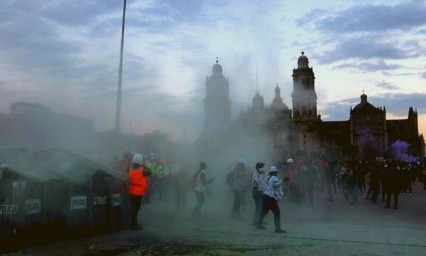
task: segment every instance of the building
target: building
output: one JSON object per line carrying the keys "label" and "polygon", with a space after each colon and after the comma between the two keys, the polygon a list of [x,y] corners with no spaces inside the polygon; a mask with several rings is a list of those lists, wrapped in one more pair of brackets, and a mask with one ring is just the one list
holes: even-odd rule
{"label": "building", "polygon": [[204,100],[205,119],[204,122],[204,133],[208,134],[226,131],[230,128],[231,122],[231,101],[229,95],[229,81],[223,76],[222,71],[222,67],[217,59],[212,69],[212,73],[211,77],[207,76],[205,84],[206,90],[206,96]]}
{"label": "building", "polygon": [[[395,143],[403,141],[408,147],[407,156],[424,157],[424,137],[418,133],[418,115],[416,110],[409,108],[407,119],[395,120],[387,120],[385,107],[376,107],[368,102],[367,95],[363,93],[360,98],[360,103],[349,111],[349,120],[341,121],[323,121],[317,110],[317,95],[315,89],[315,76],[313,68],[309,66],[309,61],[303,52],[298,59],[297,66],[293,71],[292,110],[288,108],[281,98],[281,91],[278,84],[275,89],[275,97],[269,106],[265,106],[264,99],[258,91],[253,99],[252,107],[241,113],[232,126],[230,133],[237,135],[246,134],[255,139],[262,135],[266,135],[271,142],[271,151],[275,160],[280,160],[284,157],[300,153],[311,154],[337,155],[341,156],[346,155],[360,159],[370,159],[376,157],[387,157],[392,156],[392,148]],[[206,84],[207,88],[205,106],[206,115],[205,130],[212,129],[219,129],[212,124],[218,122],[221,128],[226,128],[230,118],[229,84],[222,74],[222,68],[217,62],[213,67],[213,76],[207,79]]]}
{"label": "building", "polygon": [[19,146],[43,148],[46,147],[57,147],[71,149],[81,149],[92,146],[94,134],[92,122],[89,119],[71,115],[53,112],[47,107],[43,105],[24,102],[11,103],[10,113],[0,113],[0,146]]}

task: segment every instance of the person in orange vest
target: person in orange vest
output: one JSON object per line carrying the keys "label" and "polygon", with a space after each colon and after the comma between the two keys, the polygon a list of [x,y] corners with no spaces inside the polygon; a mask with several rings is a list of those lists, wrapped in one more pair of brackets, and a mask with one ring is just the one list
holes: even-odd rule
{"label": "person in orange vest", "polygon": [[132,159],[132,163],[129,169],[128,175],[129,179],[129,186],[128,191],[130,199],[130,215],[131,219],[130,228],[133,230],[142,230],[142,226],[138,224],[137,218],[140,208],[143,196],[145,195],[147,188],[147,181],[146,177],[151,175],[151,171],[144,166],[143,156],[140,154],[134,154]]}

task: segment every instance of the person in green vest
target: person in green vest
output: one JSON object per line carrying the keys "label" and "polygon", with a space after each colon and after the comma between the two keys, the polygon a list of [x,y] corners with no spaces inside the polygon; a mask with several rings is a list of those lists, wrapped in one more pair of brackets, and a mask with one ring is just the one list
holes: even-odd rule
{"label": "person in green vest", "polygon": [[159,199],[161,202],[167,201],[168,184],[168,179],[170,175],[169,169],[167,167],[164,160],[159,160],[157,165],[156,168],[156,185],[158,193]]}

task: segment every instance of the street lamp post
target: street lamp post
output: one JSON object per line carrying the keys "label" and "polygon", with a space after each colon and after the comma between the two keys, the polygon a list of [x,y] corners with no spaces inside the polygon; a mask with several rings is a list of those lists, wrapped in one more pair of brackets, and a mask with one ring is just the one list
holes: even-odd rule
{"label": "street lamp post", "polygon": [[123,61],[124,38],[125,23],[126,5],[126,0],[124,0],[123,11],[122,25],[121,42],[120,54],[119,71],[118,83],[117,100],[116,110],[115,123],[115,130],[117,134],[119,134],[121,129],[120,130],[121,118],[121,111],[122,81]]}

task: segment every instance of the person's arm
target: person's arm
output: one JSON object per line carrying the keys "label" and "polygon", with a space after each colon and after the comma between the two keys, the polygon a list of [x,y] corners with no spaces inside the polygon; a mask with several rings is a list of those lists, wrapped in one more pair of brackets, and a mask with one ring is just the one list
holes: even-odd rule
{"label": "person's arm", "polygon": [[284,180],[279,179],[276,177],[274,177],[274,181],[273,179],[272,184],[273,188],[278,188],[282,185],[283,181]]}
{"label": "person's arm", "polygon": [[148,167],[144,166],[143,172],[143,176],[148,177],[146,176],[151,176],[152,174],[152,172]]}

